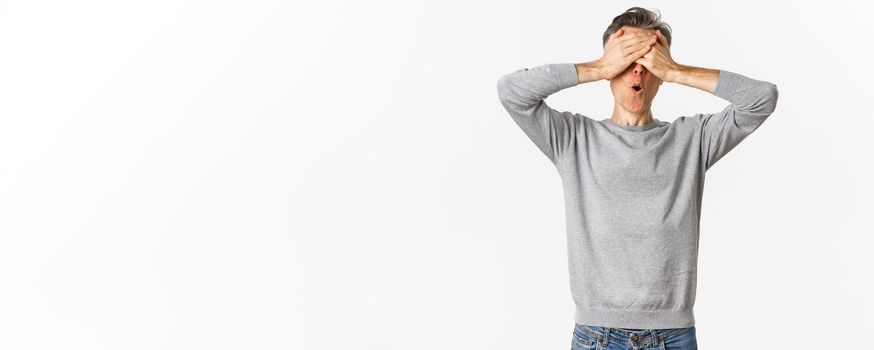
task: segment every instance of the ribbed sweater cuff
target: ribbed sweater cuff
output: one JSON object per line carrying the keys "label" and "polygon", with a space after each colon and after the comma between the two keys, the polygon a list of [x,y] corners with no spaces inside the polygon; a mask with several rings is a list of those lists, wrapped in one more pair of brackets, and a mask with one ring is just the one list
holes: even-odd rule
{"label": "ribbed sweater cuff", "polygon": [[557,63],[554,67],[558,73],[559,83],[562,89],[575,86],[579,84],[579,78],[577,74],[576,67],[574,63]]}

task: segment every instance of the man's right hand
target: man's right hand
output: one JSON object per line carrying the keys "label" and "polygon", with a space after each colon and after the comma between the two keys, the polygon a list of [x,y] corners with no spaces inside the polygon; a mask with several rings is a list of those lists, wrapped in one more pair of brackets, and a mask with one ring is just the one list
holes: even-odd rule
{"label": "man's right hand", "polygon": [[602,79],[611,79],[624,71],[632,63],[647,53],[657,41],[657,37],[653,30],[647,30],[635,28],[626,32],[625,28],[620,28],[610,36],[604,48],[604,55],[597,61],[601,67]]}

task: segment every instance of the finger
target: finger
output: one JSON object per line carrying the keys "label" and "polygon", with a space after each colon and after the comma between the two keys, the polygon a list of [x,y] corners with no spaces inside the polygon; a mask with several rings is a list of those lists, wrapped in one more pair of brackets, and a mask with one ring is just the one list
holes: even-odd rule
{"label": "finger", "polygon": [[620,48],[625,48],[633,44],[634,40],[633,42],[634,37],[630,35],[616,39]]}
{"label": "finger", "polygon": [[632,52],[637,50],[643,45],[651,45],[654,40],[648,39],[636,39],[634,40],[628,40],[620,44],[620,47],[624,50]]}
{"label": "finger", "polygon": [[608,42],[615,41],[617,41],[618,37],[622,36],[623,32],[623,30],[621,29],[613,33],[608,37]]}
{"label": "finger", "polygon": [[647,45],[642,48],[636,51],[631,53],[631,54],[626,56],[626,58],[630,56],[634,58],[635,60],[640,58],[641,57],[642,57],[648,53],[652,47],[653,46]]}
{"label": "finger", "polygon": [[653,45],[653,46],[655,50],[659,50],[660,52],[667,53],[669,49],[660,43],[657,43]]}
{"label": "finger", "polygon": [[611,43],[622,42],[624,38],[619,38],[624,35],[624,30],[620,29],[619,29],[608,37],[608,44]]}
{"label": "finger", "polygon": [[657,30],[655,31],[658,38],[659,43],[663,46],[666,47],[668,46],[667,41],[663,34],[660,30]]}
{"label": "finger", "polygon": [[627,39],[620,45],[623,49],[623,53],[626,54],[636,51],[643,46],[649,46],[655,44],[658,40],[653,36],[648,37],[642,37],[635,39]]}
{"label": "finger", "polygon": [[647,39],[652,36],[652,33],[644,32],[629,32],[624,34],[621,38],[618,38],[623,42],[627,42],[631,41],[632,42],[636,40],[642,40]]}
{"label": "finger", "polygon": [[652,55],[654,51],[654,47],[652,46],[648,46],[637,52],[639,55],[638,59],[642,57],[646,58],[650,58]]}
{"label": "finger", "polygon": [[643,65],[649,67],[652,61],[649,55],[647,54],[645,55],[640,57],[635,60],[634,59],[634,63],[638,63]]}
{"label": "finger", "polygon": [[627,57],[627,56],[632,55],[638,52],[642,49],[651,47],[650,43],[644,42],[643,42],[636,45],[635,45],[624,48],[622,50],[623,55]]}
{"label": "finger", "polygon": [[638,33],[630,33],[625,35],[621,38],[618,39],[624,43],[631,43],[637,41],[643,41],[648,40],[656,36],[652,33],[644,33],[640,32]]}

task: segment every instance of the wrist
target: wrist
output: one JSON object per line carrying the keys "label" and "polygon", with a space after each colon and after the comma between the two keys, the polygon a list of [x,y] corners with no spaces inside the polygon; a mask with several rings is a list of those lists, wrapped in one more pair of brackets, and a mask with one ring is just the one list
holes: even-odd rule
{"label": "wrist", "polygon": [[683,65],[679,64],[674,64],[671,69],[668,70],[668,75],[667,73],[665,81],[671,83],[676,83],[681,80],[682,75],[687,71],[687,67]]}
{"label": "wrist", "polygon": [[603,65],[599,58],[599,60],[575,64],[576,69],[579,83],[583,83],[605,79]]}

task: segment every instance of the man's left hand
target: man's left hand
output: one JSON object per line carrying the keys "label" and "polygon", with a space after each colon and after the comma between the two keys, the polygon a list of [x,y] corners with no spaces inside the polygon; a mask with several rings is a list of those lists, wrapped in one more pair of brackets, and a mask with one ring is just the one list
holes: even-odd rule
{"label": "man's left hand", "polygon": [[657,42],[652,45],[652,49],[643,56],[634,62],[644,65],[653,75],[666,82],[672,82],[673,77],[679,69],[680,65],[675,62],[672,58],[668,47],[667,41],[659,30],[655,30],[657,37]]}

